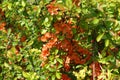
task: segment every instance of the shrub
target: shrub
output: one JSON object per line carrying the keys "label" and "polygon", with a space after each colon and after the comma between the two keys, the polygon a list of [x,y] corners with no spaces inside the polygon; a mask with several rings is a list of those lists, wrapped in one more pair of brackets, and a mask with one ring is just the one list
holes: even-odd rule
{"label": "shrub", "polygon": [[1,1],[0,8],[1,6],[0,13],[0,53],[0,79],[3,80],[34,80],[95,80],[93,79],[102,80],[109,80],[120,79],[119,74],[120,76],[120,21],[119,23],[120,17],[120,1],[118,0],[61,0],[5,0]]}

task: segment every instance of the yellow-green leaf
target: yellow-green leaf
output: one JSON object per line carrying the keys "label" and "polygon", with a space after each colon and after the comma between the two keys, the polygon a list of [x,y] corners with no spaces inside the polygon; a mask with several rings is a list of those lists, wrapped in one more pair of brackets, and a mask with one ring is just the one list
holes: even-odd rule
{"label": "yellow-green leaf", "polygon": [[62,78],[61,77],[61,73],[57,72],[56,73],[57,80],[58,79]]}
{"label": "yellow-green leaf", "polygon": [[105,47],[108,47],[109,45],[109,40],[107,38],[105,41]]}
{"label": "yellow-green leaf", "polygon": [[98,35],[96,39],[97,42],[99,42],[102,38],[104,35],[104,33],[102,33]]}
{"label": "yellow-green leaf", "polygon": [[30,76],[30,74],[26,72],[23,71],[22,73],[25,78],[29,78]]}
{"label": "yellow-green leaf", "polygon": [[93,20],[93,24],[98,24],[99,23],[99,19],[96,18]]}
{"label": "yellow-green leaf", "polygon": [[22,1],[22,6],[25,7],[26,5],[25,1]]}

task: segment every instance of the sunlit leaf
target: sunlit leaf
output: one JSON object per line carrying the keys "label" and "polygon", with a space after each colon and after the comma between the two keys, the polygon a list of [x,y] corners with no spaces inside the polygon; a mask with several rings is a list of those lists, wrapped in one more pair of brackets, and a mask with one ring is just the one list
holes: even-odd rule
{"label": "sunlit leaf", "polygon": [[52,75],[52,80],[55,80],[55,75]]}
{"label": "sunlit leaf", "polygon": [[62,78],[61,77],[61,73],[57,72],[56,73],[57,80],[58,79]]}
{"label": "sunlit leaf", "polygon": [[63,60],[59,58],[55,59],[61,64],[63,63]]}
{"label": "sunlit leaf", "polygon": [[24,77],[28,79],[30,76],[30,74],[26,72],[23,71],[22,74]]}
{"label": "sunlit leaf", "polygon": [[96,18],[93,20],[93,24],[98,24],[99,23],[99,19]]}
{"label": "sunlit leaf", "polygon": [[99,42],[102,38],[104,35],[104,33],[102,33],[98,35],[96,39],[97,42]]}
{"label": "sunlit leaf", "polygon": [[23,0],[22,1],[22,6],[25,7],[26,5],[25,1]]}
{"label": "sunlit leaf", "polygon": [[72,5],[72,0],[65,0],[65,5],[66,3],[67,8],[72,9],[73,3]]}
{"label": "sunlit leaf", "polygon": [[105,46],[108,47],[109,45],[109,40],[107,38],[105,41]]}

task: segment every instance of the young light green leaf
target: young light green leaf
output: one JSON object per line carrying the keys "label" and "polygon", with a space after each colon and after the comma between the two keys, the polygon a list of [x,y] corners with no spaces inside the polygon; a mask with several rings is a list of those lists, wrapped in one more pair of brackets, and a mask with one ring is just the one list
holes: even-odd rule
{"label": "young light green leaf", "polygon": [[0,49],[5,49],[7,47],[1,46],[0,45]]}
{"label": "young light green leaf", "polygon": [[61,64],[63,64],[63,60],[59,58],[57,58],[57,61]]}
{"label": "young light green leaf", "polygon": [[104,33],[102,33],[98,35],[96,39],[97,42],[99,42],[102,38],[104,35]]}
{"label": "young light green leaf", "polygon": [[10,68],[10,65],[9,64],[5,62],[4,65],[5,67]]}
{"label": "young light green leaf", "polygon": [[42,29],[41,32],[41,34],[44,34],[48,31],[46,29]]}
{"label": "young light green leaf", "polygon": [[99,60],[100,63],[105,64],[109,64],[109,62],[114,62],[115,58],[111,55],[109,56],[108,56]]}
{"label": "young light green leaf", "polygon": [[107,38],[105,41],[105,47],[108,47],[109,45],[109,40]]}
{"label": "young light green leaf", "polygon": [[65,0],[66,7],[70,9],[72,9],[73,3],[72,5],[72,0]]}
{"label": "young light green leaf", "polygon": [[30,76],[30,74],[26,72],[23,71],[22,73],[25,78],[29,78]]}
{"label": "young light green leaf", "polygon": [[22,70],[22,67],[17,65],[13,65],[15,70]]}
{"label": "young light green leaf", "polygon": [[28,43],[27,47],[31,46],[34,42],[32,40],[31,39]]}
{"label": "young light green leaf", "polygon": [[56,72],[56,76],[58,80],[59,79],[61,78],[61,73],[60,72]]}
{"label": "young light green leaf", "polygon": [[56,55],[59,51],[57,48],[55,51],[55,53]]}
{"label": "young light green leaf", "polygon": [[26,5],[25,1],[22,0],[22,6],[25,7]]}
{"label": "young light green leaf", "polygon": [[11,10],[12,10],[12,4],[10,2],[8,5],[8,9]]}
{"label": "young light green leaf", "polygon": [[7,35],[9,36],[11,33],[11,29],[9,27]]}
{"label": "young light green leaf", "polygon": [[55,75],[52,75],[52,80],[55,80]]}
{"label": "young light green leaf", "polygon": [[98,24],[99,23],[99,19],[96,18],[93,20],[93,24]]}

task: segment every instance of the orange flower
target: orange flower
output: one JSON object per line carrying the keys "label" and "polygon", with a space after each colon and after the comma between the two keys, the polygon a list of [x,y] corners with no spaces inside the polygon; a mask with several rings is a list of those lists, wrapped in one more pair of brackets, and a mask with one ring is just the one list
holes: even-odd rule
{"label": "orange flower", "polygon": [[2,22],[1,24],[0,22],[0,31],[4,30],[6,25],[6,22]]}
{"label": "orange flower", "polygon": [[40,66],[43,67],[44,67],[46,63],[44,62],[42,62]]}
{"label": "orange flower", "polygon": [[49,54],[49,50],[46,45],[44,46],[43,46],[41,54],[41,57],[44,58],[48,56]]}
{"label": "orange flower", "polygon": [[95,80],[93,79],[101,74],[101,72],[100,63],[98,62],[93,62],[90,66],[90,67],[92,70],[92,78],[94,78],[90,80]]}
{"label": "orange flower", "polygon": [[58,13],[59,8],[57,6],[56,7],[52,1],[51,3],[47,5],[48,12],[52,15],[57,15]]}
{"label": "orange flower", "polygon": [[44,36],[42,36],[40,40],[43,42],[46,42],[47,40],[48,39]]}
{"label": "orange flower", "polygon": [[54,27],[56,31],[57,34],[61,32],[63,28],[63,24],[62,26],[63,22],[62,21],[58,21],[54,23]]}
{"label": "orange flower", "polygon": [[4,13],[0,7],[0,15],[3,16],[4,16]]}
{"label": "orange flower", "polygon": [[120,37],[120,31],[119,31],[117,33]]}
{"label": "orange flower", "polygon": [[79,7],[80,4],[80,0],[73,0],[73,3],[77,6]]}
{"label": "orange flower", "polygon": [[41,37],[39,35],[37,39],[38,42],[41,41]]}
{"label": "orange flower", "polygon": [[71,80],[71,78],[67,76],[69,75],[65,74],[62,74],[62,76],[61,80]]}
{"label": "orange flower", "polygon": [[41,41],[45,42],[50,38],[54,35],[53,34],[49,32],[45,33],[41,38]]}
{"label": "orange flower", "polygon": [[44,46],[43,44],[42,51],[40,56],[44,61],[43,62],[47,60],[47,58],[50,54],[49,50],[52,48],[57,41],[57,37],[52,33],[46,32],[48,33],[46,33],[41,37],[41,41],[46,42],[48,40],[49,40],[48,43],[47,42]]}
{"label": "orange flower", "polygon": [[25,35],[20,38],[20,42],[25,42],[27,38],[26,37]]}
{"label": "orange flower", "polygon": [[58,21],[54,23],[54,27],[56,31],[56,34],[60,33],[61,31],[63,35],[64,34],[66,37],[66,38],[70,38],[68,39],[72,38],[73,34],[72,33],[72,28],[73,28],[70,23],[65,23],[64,20],[59,20],[61,21]]}

